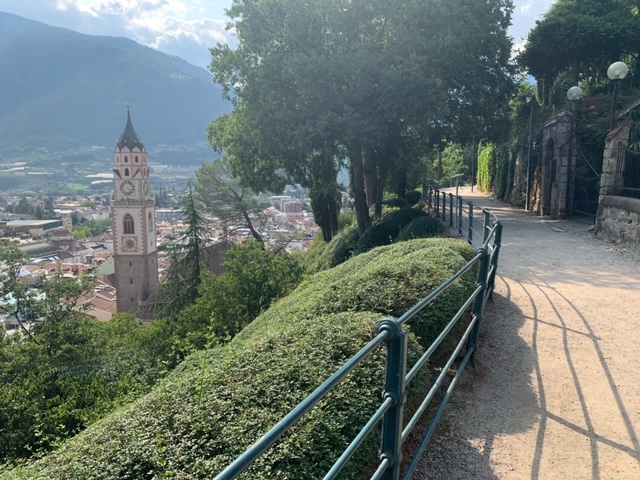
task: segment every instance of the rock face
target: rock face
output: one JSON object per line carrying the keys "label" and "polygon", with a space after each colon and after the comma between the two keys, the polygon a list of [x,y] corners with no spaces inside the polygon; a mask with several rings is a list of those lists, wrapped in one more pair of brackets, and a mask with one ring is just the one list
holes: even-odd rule
{"label": "rock face", "polygon": [[633,251],[640,254],[640,199],[636,199],[616,196],[602,196],[599,205],[596,229],[596,234],[600,237],[618,244],[622,244],[628,247]]}

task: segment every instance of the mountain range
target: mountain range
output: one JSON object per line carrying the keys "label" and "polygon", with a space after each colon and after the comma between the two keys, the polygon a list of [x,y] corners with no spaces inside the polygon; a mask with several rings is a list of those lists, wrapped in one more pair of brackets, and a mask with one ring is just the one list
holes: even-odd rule
{"label": "mountain range", "polygon": [[149,150],[158,149],[168,151],[183,161],[198,160],[189,156],[213,155],[206,145],[206,125],[219,114],[230,109],[230,105],[221,99],[221,88],[214,84],[210,73],[177,57],[168,55],[125,38],[87,35],[33,21],[11,14],[0,12],[0,161],[21,159],[28,162],[31,154],[46,152],[53,156],[64,153],[71,154],[90,148],[101,147],[112,150],[126,123],[127,103],[131,104],[131,113],[135,128]]}

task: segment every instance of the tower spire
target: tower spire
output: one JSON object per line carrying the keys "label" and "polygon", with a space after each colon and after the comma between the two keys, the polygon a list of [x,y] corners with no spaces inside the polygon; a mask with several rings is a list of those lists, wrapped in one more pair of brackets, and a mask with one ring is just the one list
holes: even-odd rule
{"label": "tower spire", "polygon": [[124,148],[132,149],[136,147],[143,151],[144,145],[142,141],[138,136],[134,128],[131,119],[130,112],[130,108],[131,104],[127,103],[127,122],[124,130],[119,139],[117,143],[117,149],[121,150]]}

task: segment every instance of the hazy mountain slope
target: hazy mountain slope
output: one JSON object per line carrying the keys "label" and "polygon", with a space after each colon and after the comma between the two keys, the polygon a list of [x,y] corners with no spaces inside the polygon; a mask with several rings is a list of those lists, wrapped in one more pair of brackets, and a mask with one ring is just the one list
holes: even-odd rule
{"label": "hazy mountain slope", "polygon": [[43,147],[51,151],[63,151],[95,145],[111,148],[121,132],[126,118],[126,102],[132,103],[132,115],[137,129],[149,149],[161,144],[189,146],[206,141],[205,127],[218,114],[229,108],[220,98],[219,88],[214,85],[208,72],[181,59],[167,55],[123,38],[84,35],[64,29],[49,26],[0,12],[0,156],[7,158]]}

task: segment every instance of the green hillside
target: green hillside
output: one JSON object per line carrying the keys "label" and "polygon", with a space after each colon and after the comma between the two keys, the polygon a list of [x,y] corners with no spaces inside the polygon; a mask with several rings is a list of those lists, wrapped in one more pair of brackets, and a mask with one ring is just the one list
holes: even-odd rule
{"label": "green hillside", "polygon": [[67,152],[92,146],[113,147],[123,127],[127,102],[131,103],[135,122],[148,149],[184,146],[193,150],[196,145],[207,150],[205,128],[209,122],[228,107],[221,99],[219,88],[215,86],[208,72],[183,60],[140,45],[128,39],[87,35],[27,20],[17,16],[0,12],[0,133],[0,160],[23,159],[36,152]]}
{"label": "green hillside", "polygon": [[[114,413],[63,444],[57,451],[18,469],[0,471],[0,478],[59,479],[84,478],[105,479],[177,478],[210,479],[266,431],[375,335],[377,324],[386,316],[398,316],[464,265],[472,249],[462,241],[449,239],[427,239],[410,241],[379,248],[355,257],[339,266],[310,277],[289,296],[276,303],[225,346],[192,354],[148,395]],[[384,348],[358,368],[269,452],[250,469],[244,478],[320,479],[377,407],[383,382]],[[419,336],[410,335],[409,356],[411,365],[457,308],[459,299],[473,290],[473,277],[468,275],[439,299],[437,304],[411,322],[409,328]],[[345,478],[361,478],[363,471],[368,472],[377,453],[378,441],[372,437],[344,471]],[[408,393],[410,401],[425,390],[423,376],[411,384]]]}

